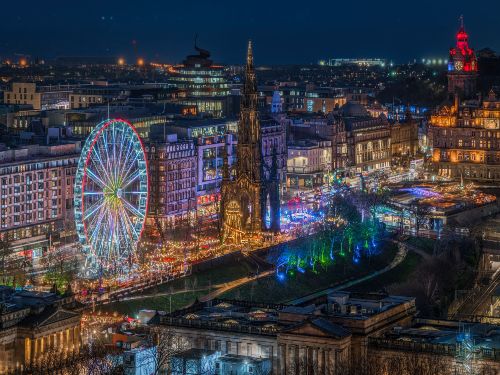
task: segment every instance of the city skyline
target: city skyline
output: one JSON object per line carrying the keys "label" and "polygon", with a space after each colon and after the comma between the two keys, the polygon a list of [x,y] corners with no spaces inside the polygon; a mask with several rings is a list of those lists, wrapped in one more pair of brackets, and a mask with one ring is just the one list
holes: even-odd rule
{"label": "city skyline", "polygon": [[195,34],[199,34],[199,45],[211,51],[215,62],[227,64],[240,64],[246,40],[253,39],[258,60],[255,64],[303,64],[314,63],[323,58],[342,57],[358,57],[385,58],[401,63],[423,58],[446,58],[447,50],[443,46],[453,46],[454,30],[458,29],[460,15],[464,15],[466,28],[470,35],[472,44],[477,49],[488,47],[494,50],[500,49],[500,44],[493,38],[500,30],[493,17],[500,9],[500,4],[491,4],[487,7],[472,7],[464,1],[429,3],[433,11],[423,4],[418,8],[386,0],[382,5],[373,3],[307,5],[296,1],[288,2],[286,8],[280,3],[269,4],[259,1],[251,7],[240,4],[234,5],[227,1],[220,1],[215,4],[196,1],[189,3],[155,4],[139,7],[128,1],[111,1],[102,5],[90,0],[87,8],[80,11],[77,16],[60,1],[54,1],[50,8],[35,3],[23,9],[13,3],[4,5],[5,13],[9,15],[0,27],[4,36],[0,44],[0,56],[30,55],[31,57],[52,58],[59,56],[124,56],[130,64],[140,57],[150,61],[178,63],[192,50]]}
{"label": "city skyline", "polygon": [[293,375],[500,375],[500,52],[496,15],[500,5],[484,7],[457,2],[422,0],[419,5],[360,1],[353,4],[282,2],[146,2],[135,5],[129,0],[73,4],[55,0],[43,5],[27,0],[21,13],[18,5],[5,5],[0,51],[0,375],[46,374]]}

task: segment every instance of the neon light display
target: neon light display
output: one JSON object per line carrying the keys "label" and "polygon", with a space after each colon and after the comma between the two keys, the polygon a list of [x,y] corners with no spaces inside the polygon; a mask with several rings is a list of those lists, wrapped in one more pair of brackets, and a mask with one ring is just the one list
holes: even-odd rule
{"label": "neon light display", "polygon": [[373,226],[373,222],[365,225],[372,228],[358,233],[355,239],[352,230],[340,230],[336,232],[326,231],[320,234],[314,236],[308,240],[299,240],[295,243],[278,246],[267,256],[267,261],[276,265],[276,277],[280,280],[284,280],[288,277],[292,277],[299,273],[311,272],[316,273],[327,271],[332,266],[341,261],[347,261],[357,265],[364,259],[379,254],[379,250],[376,243],[375,234],[376,230]]}
{"label": "neon light display", "polygon": [[82,149],[75,180],[75,218],[77,231],[86,259],[84,268],[86,276],[96,276],[102,274],[125,274],[132,269],[137,245],[143,231],[147,208],[149,192],[146,156],[142,142],[135,128],[129,123],[120,119],[103,121],[93,129]]}

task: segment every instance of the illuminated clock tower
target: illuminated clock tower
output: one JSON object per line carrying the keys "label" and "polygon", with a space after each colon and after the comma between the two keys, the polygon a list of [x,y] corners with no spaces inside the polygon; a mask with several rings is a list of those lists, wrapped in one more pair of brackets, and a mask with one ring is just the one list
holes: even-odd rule
{"label": "illuminated clock tower", "polygon": [[456,35],[456,46],[450,49],[450,52],[448,66],[448,94],[453,95],[458,94],[460,98],[465,99],[473,98],[476,93],[477,70],[477,60],[474,50],[469,47],[468,40],[468,35],[465,31],[463,20],[463,16],[459,19],[461,20],[460,28]]}

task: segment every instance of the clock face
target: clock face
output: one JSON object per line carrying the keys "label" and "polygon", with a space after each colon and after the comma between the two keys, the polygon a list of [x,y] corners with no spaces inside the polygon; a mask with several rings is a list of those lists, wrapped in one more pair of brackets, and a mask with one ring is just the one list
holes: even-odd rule
{"label": "clock face", "polygon": [[456,61],[454,65],[456,70],[459,71],[461,71],[463,68],[463,62],[461,61]]}

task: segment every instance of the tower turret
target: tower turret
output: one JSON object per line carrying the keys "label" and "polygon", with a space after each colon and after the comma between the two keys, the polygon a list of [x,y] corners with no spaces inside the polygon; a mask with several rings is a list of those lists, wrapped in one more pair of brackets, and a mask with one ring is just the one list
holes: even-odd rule
{"label": "tower turret", "polygon": [[451,96],[457,94],[464,99],[470,99],[476,94],[477,68],[477,61],[475,53],[473,49],[469,47],[469,37],[465,30],[463,19],[463,15],[460,18],[460,27],[456,35],[456,43],[455,47],[450,48],[448,67],[448,91]]}

